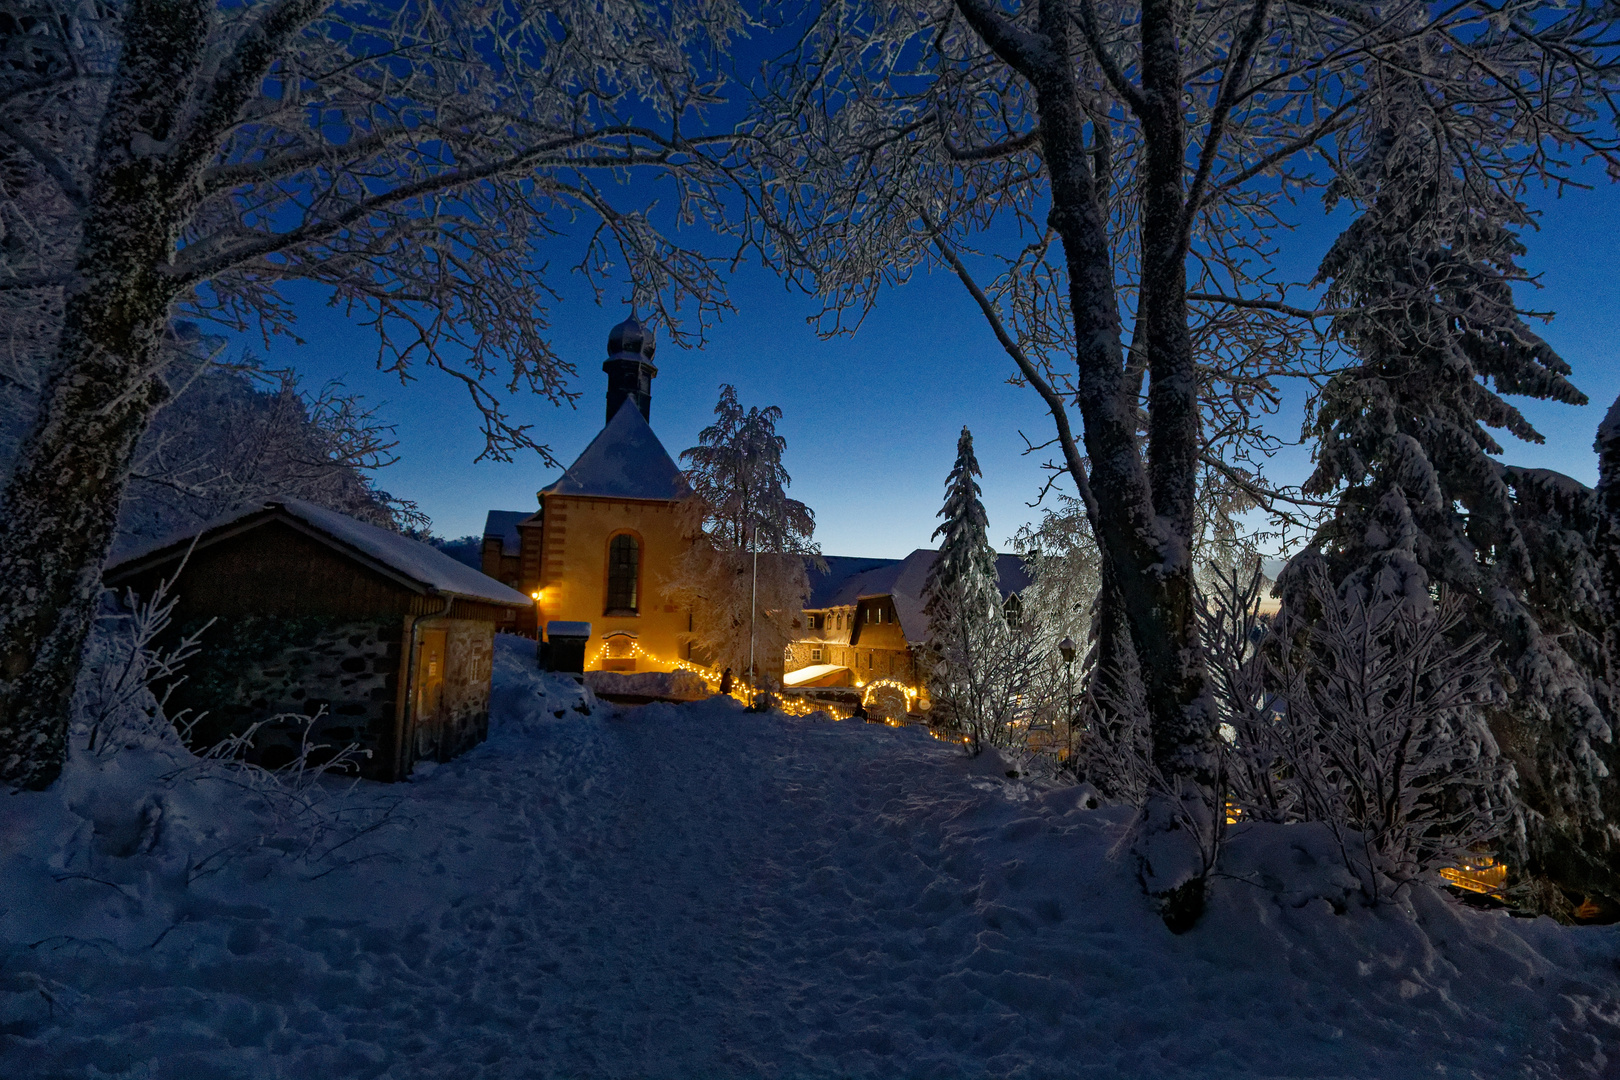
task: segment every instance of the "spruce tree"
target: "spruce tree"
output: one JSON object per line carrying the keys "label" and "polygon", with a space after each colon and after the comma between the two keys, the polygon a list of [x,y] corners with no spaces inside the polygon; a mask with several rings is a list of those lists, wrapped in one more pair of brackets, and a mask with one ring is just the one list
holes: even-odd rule
{"label": "spruce tree", "polygon": [[995,553],[987,540],[987,519],[980,497],[980,489],[975,477],[982,475],[974,453],[971,433],[965,425],[959,437],[956,460],[946,482],[947,494],[938,516],[945,519],[932,535],[941,541],[939,552],[924,581],[925,611],[931,622],[946,615],[947,610],[971,618],[1001,618]]}
{"label": "spruce tree", "polygon": [[[1422,607],[1440,586],[1467,599],[1467,615],[1459,634],[1483,633],[1493,640],[1504,703],[1490,711],[1491,730],[1517,772],[1518,825],[1504,851],[1537,907],[1558,912],[1567,896],[1620,904],[1620,832],[1614,832],[1614,757],[1602,655],[1602,590],[1588,571],[1602,545],[1591,494],[1566,476],[1503,466],[1493,428],[1533,443],[1543,439],[1503,393],[1584,405],[1566,363],[1526,325],[1511,295],[1523,249],[1514,230],[1529,220],[1522,207],[1502,192],[1434,167],[1433,132],[1416,117],[1406,122],[1392,109],[1390,128],[1339,183],[1366,208],[1326,255],[1320,270],[1328,305],[1345,310],[1334,330],[1359,361],[1327,383],[1314,420],[1318,459],[1306,492],[1337,497],[1336,511],[1283,579],[1284,602],[1302,612],[1311,605],[1302,568],[1319,557],[1342,591],[1398,593]],[[1571,589],[1572,573],[1588,583]]]}

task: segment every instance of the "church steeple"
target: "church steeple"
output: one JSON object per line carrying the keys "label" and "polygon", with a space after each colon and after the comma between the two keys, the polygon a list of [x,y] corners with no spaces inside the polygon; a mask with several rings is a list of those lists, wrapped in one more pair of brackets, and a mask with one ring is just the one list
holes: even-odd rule
{"label": "church steeple", "polygon": [[609,358],[603,363],[603,370],[608,376],[606,407],[606,420],[611,421],[626,398],[634,400],[644,419],[650,421],[651,380],[658,374],[652,360],[657,345],[652,329],[642,326],[633,314],[610,331],[608,342]]}

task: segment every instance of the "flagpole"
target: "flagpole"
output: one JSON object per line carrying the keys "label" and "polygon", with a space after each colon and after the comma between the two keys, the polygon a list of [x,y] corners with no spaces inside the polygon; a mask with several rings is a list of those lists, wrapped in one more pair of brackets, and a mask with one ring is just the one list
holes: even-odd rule
{"label": "flagpole", "polygon": [[749,663],[750,707],[757,705],[757,690],[755,678],[755,621],[757,610],[757,587],[758,545],[757,522],[753,532],[753,559],[750,622],[750,644]]}

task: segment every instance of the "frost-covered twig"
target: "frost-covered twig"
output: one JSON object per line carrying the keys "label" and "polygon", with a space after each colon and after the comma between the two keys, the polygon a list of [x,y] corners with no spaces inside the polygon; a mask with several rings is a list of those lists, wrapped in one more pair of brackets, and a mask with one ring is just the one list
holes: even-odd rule
{"label": "frost-covered twig", "polygon": [[1237,709],[1229,750],[1235,801],[1245,812],[1273,820],[1322,821],[1332,831],[1345,866],[1360,878],[1364,892],[1372,902],[1396,895],[1411,882],[1458,863],[1499,835],[1509,816],[1511,768],[1502,760],[1481,709],[1496,700],[1488,643],[1478,636],[1453,640],[1462,619],[1460,602],[1443,591],[1434,601],[1353,585],[1337,591],[1318,565],[1309,568],[1317,619],[1306,626],[1295,619],[1275,627],[1250,666],[1275,694],[1256,707]]}
{"label": "frost-covered twig", "polygon": [[[361,782],[357,762],[371,754],[352,743],[340,749],[311,740],[311,732],[324,715],[324,707],[311,716],[282,714],[254,724],[207,749],[190,764],[164,777],[165,783],[214,782],[238,790],[259,822],[254,834],[202,856],[188,868],[190,881],[214,873],[252,850],[269,846],[305,865],[327,867],[340,851],[391,821],[399,803],[397,798],[357,801],[351,797]],[[291,761],[272,770],[249,759],[259,729],[281,723],[300,724],[299,751]]]}
{"label": "frost-covered twig", "polygon": [[122,610],[104,615],[88,645],[87,671],[79,689],[73,734],[74,748],[102,760],[135,743],[182,744],[200,716],[168,715],[168,698],[184,679],[180,669],[199,649],[203,633],[213,625],[213,619],[168,645],[164,643],[179,597],[173,591],[174,576],[160,582],[144,601],[127,589]]}

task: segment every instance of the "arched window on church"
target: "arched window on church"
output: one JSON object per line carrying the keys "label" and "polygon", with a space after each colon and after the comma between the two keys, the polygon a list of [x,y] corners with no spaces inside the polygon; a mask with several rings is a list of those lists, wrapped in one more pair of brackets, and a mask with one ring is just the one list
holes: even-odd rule
{"label": "arched window on church", "polygon": [[638,615],[639,543],[633,535],[622,533],[612,537],[609,543],[607,593],[604,615]]}

